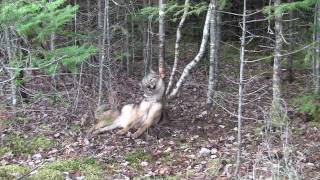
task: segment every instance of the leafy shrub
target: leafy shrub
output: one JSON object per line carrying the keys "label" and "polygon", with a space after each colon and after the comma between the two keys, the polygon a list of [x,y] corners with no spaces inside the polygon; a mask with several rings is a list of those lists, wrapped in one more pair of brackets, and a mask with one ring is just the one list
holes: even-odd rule
{"label": "leafy shrub", "polygon": [[298,105],[298,110],[299,112],[307,114],[311,119],[311,120],[315,121],[320,122],[320,95],[312,94],[306,94],[305,96],[299,97],[295,99],[295,104]]}

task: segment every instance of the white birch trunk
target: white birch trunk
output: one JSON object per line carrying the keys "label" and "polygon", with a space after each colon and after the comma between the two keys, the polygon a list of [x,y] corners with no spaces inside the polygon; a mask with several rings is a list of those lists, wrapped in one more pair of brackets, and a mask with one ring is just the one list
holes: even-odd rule
{"label": "white birch trunk", "polygon": [[105,45],[105,41],[107,36],[108,36],[107,32],[109,31],[107,26],[108,20],[108,12],[109,0],[104,0],[105,4],[104,14],[103,25],[103,31],[101,45],[101,50],[102,52],[100,60],[99,77],[99,85],[98,102],[98,106],[101,105],[102,101],[103,91],[102,92],[103,86],[103,76],[104,72],[103,68],[105,63],[106,55],[108,55],[109,52],[107,50],[108,46],[106,49]]}
{"label": "white birch trunk", "polygon": [[320,93],[320,30],[319,32],[320,24],[320,3],[317,3],[316,6],[316,38],[315,61],[315,93],[318,94]]}
{"label": "white birch trunk", "polygon": [[[14,70],[8,70],[10,71],[11,87],[11,100],[14,113],[15,111],[16,113],[17,97],[17,92],[16,79]],[[7,49],[7,51],[9,63],[11,62],[13,57],[12,52],[11,46],[10,33],[10,29],[6,27],[5,30],[4,35],[5,33],[5,38]]]}
{"label": "white birch trunk", "polygon": [[216,47],[217,35],[217,16],[216,18],[217,12],[217,0],[212,0],[213,8],[211,13],[210,24],[210,52],[209,59],[210,63],[209,70],[208,87],[207,94],[207,104],[210,108],[213,102],[214,90],[215,66],[215,62],[216,60],[215,58],[216,56],[214,55],[218,52],[216,51],[217,45]]}
{"label": "white birch trunk", "polygon": [[203,30],[203,34],[201,43],[199,51],[195,58],[185,67],[182,74],[174,88],[170,94],[169,93],[168,99],[171,99],[176,96],[179,90],[184,82],[186,78],[190,73],[190,72],[197,64],[203,56],[207,42],[209,34],[209,25],[211,14],[211,12],[213,8],[213,4],[211,3],[210,2],[206,16],[206,18]]}
{"label": "white birch trunk", "polygon": [[[55,44],[56,34],[54,33],[53,32],[50,36],[50,40],[49,45],[50,51],[54,51],[55,49]],[[57,77],[55,73],[54,73],[51,78],[52,78],[53,84],[54,87],[57,88],[58,76]],[[50,3],[54,1],[55,0],[49,0]]]}
{"label": "white birch trunk", "polygon": [[98,19],[97,17],[98,25],[98,26],[99,31],[102,27],[102,11],[103,13],[102,9],[102,5],[101,1],[103,0],[98,0],[98,8],[97,6],[98,10],[98,15],[97,13]]}
{"label": "white birch trunk", "polygon": [[[143,48],[143,52],[144,68],[144,76],[146,76],[148,72],[148,51],[147,38],[148,30],[147,26],[148,27],[146,23],[147,23],[144,19],[143,22],[143,30],[142,34]],[[147,5],[147,1],[145,0],[143,0],[143,7],[146,7]]]}
{"label": "white birch trunk", "polygon": [[168,95],[171,89],[173,83],[173,79],[175,75],[176,70],[178,62],[179,62],[180,50],[180,46],[181,34],[181,30],[183,26],[187,16],[187,14],[189,10],[189,4],[190,0],[185,0],[184,8],[184,12],[182,16],[178,26],[177,28],[176,35],[175,50],[174,63],[171,74],[169,79],[168,86],[166,90],[166,95]]}
{"label": "white birch trunk", "polygon": [[125,35],[125,48],[126,60],[126,64],[127,74],[130,74],[131,72],[131,64],[129,54],[130,54],[129,49],[129,32],[128,17],[127,13],[126,11],[125,18],[125,23],[127,31]]}
{"label": "white birch trunk", "polygon": [[135,62],[135,36],[134,27],[134,23],[132,19],[131,22],[131,47],[132,51],[131,54],[132,52],[132,57],[131,66],[133,69]]}
{"label": "white birch trunk", "polygon": [[[292,83],[294,79],[293,70],[293,55],[291,53],[293,50],[293,45],[294,41],[293,33],[295,26],[293,25],[293,21],[292,21],[294,17],[293,11],[289,11],[289,20],[290,18],[288,32],[290,36],[289,53],[287,60],[287,66],[288,76],[287,78],[289,83]],[[293,1],[294,0],[289,0],[289,3],[292,3]]]}
{"label": "white birch trunk", "polygon": [[237,152],[236,165],[235,174],[238,175],[240,164],[241,166],[241,139],[242,119],[242,111],[243,91],[243,83],[244,67],[245,55],[245,51],[246,39],[245,41],[246,35],[246,0],[244,0],[243,11],[242,30],[241,44],[240,55],[240,66],[239,85],[238,104],[238,116],[237,114],[238,124],[237,142],[238,148]]}
{"label": "white birch trunk", "polygon": [[217,90],[218,84],[219,67],[220,55],[220,49],[221,33],[221,12],[217,12],[217,18],[216,23],[217,21],[216,28],[216,44],[215,42],[216,48],[216,53],[214,54],[215,58],[214,56],[215,61],[214,66],[214,90]]}
{"label": "white birch trunk", "polygon": [[[75,12],[74,21],[74,33],[77,34],[77,20],[78,22],[77,15],[77,11]],[[77,39],[75,35],[74,42],[74,46],[78,45],[77,44]],[[74,4],[76,5],[77,4],[77,0],[74,0]]]}
{"label": "white birch trunk", "polygon": [[[276,39],[274,51],[274,55],[273,74],[273,85],[272,89],[273,91],[272,112],[271,111],[273,125],[274,125],[278,126],[282,124],[281,121],[281,116],[282,118],[281,111],[281,89],[280,85],[281,83],[280,79],[281,67],[281,61],[282,39],[282,14],[276,14],[275,17],[275,35]],[[274,3],[275,8],[281,4],[281,0],[275,0]]]}
{"label": "white birch trunk", "polygon": [[159,0],[159,63],[158,67],[159,69],[159,73],[162,79],[163,77],[164,79],[165,73],[164,63],[165,61],[165,19],[165,0]]}

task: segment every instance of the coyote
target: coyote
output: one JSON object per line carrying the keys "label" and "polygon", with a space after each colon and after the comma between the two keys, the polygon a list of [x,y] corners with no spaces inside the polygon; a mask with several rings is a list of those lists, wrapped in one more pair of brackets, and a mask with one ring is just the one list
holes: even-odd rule
{"label": "coyote", "polygon": [[[118,128],[123,128],[116,133],[122,135],[128,132],[128,130],[132,128],[136,128],[137,130],[132,136],[133,139],[137,138],[141,135],[150,127],[154,124],[158,123],[161,118],[162,114],[163,104],[163,98],[165,90],[165,85],[163,79],[158,76],[155,72],[151,71],[148,75],[143,78],[141,85],[144,91],[144,99],[138,104],[128,104],[123,107],[120,112],[116,110],[105,110],[105,106],[97,108],[95,116],[98,122],[92,130],[93,134],[97,134]],[[111,123],[110,120],[115,120]]]}

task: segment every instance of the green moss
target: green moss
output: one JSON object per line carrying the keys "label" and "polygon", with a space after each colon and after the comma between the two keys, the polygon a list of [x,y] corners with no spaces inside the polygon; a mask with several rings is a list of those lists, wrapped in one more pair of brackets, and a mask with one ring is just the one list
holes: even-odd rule
{"label": "green moss", "polygon": [[4,142],[5,147],[11,151],[15,154],[32,154],[42,149],[49,149],[53,147],[55,145],[55,141],[51,139],[41,135],[39,136],[29,138],[25,138],[18,135],[11,135],[6,138]]}
{"label": "green moss", "polygon": [[220,160],[218,159],[213,159],[215,160],[210,160],[208,163],[206,171],[205,169],[205,174],[207,175],[214,176],[218,175],[221,164]]}
{"label": "green moss", "polygon": [[4,154],[11,151],[10,148],[6,147],[0,147],[0,157],[1,159],[3,155],[4,157]]}
{"label": "green moss", "polygon": [[318,128],[319,130],[320,128],[320,123],[315,121],[311,121],[310,123],[309,121],[309,126]]}
{"label": "green moss", "polygon": [[80,132],[81,130],[81,125],[77,124],[72,124],[70,127],[71,131],[76,132]]}
{"label": "green moss", "polygon": [[150,161],[152,160],[152,156],[148,153],[146,152],[142,149],[137,149],[136,151],[132,152],[129,153],[124,156],[124,159],[129,162],[129,165],[133,168],[138,171],[142,171],[143,170],[140,164],[141,161]]}
{"label": "green moss", "polygon": [[102,179],[103,176],[104,178],[104,174],[102,166],[94,159],[90,158],[85,158],[87,159],[79,159],[63,160],[59,160],[52,163],[49,163],[43,166],[39,171],[39,172],[32,176],[32,179],[40,180],[41,179],[64,179],[63,174],[63,172],[72,172],[79,171],[84,175],[86,180],[91,180]]}
{"label": "green moss", "polygon": [[139,163],[141,161],[148,161],[152,160],[152,156],[148,153],[146,152],[142,149],[137,149],[136,151],[129,153],[124,156],[124,159],[130,163]]}
{"label": "green moss", "polygon": [[20,177],[30,172],[30,169],[26,167],[18,165],[6,165],[4,166],[0,166],[0,179],[15,179]]}
{"label": "green moss", "polygon": [[43,169],[39,170],[36,174],[31,177],[31,180],[64,180],[65,178],[63,172],[57,170],[49,169]]}
{"label": "green moss", "polygon": [[23,154],[28,154],[32,153],[32,152],[29,146],[30,146],[28,142],[23,138],[19,136],[10,136],[6,139],[5,140],[5,145],[9,148],[10,148],[13,153],[16,154],[22,153]]}
{"label": "green moss", "polygon": [[32,145],[32,149],[36,150],[43,149],[48,149],[52,148],[55,144],[55,141],[51,139],[44,136],[38,136],[31,140],[32,144],[30,145]]}

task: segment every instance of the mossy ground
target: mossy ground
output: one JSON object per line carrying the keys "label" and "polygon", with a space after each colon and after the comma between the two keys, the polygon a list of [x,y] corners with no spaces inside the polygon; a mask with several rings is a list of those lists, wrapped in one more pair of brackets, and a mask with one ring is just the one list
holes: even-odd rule
{"label": "mossy ground", "polygon": [[138,149],[125,155],[124,158],[128,163],[129,161],[129,166],[136,170],[137,171],[141,171],[143,170],[143,166],[142,168],[141,163],[142,161],[149,162],[153,160],[152,155],[151,157],[150,153],[146,152],[142,149]]}
{"label": "mossy ground", "polygon": [[24,166],[18,165],[6,165],[4,166],[0,166],[0,179],[15,179],[20,177],[30,172],[30,168]]}
{"label": "mossy ground", "polygon": [[1,157],[7,152],[11,152],[15,155],[20,154],[31,154],[35,153],[40,150],[43,150],[52,148],[55,144],[55,140],[49,138],[42,135],[40,135],[33,137],[24,137],[17,135],[9,135],[4,139],[4,143],[3,147],[0,148],[0,157]]}
{"label": "mossy ground", "polygon": [[84,158],[86,159],[76,159],[62,160],[58,160],[52,163],[45,164],[44,166],[40,168],[36,174],[32,176],[31,177],[32,180],[51,179],[53,180],[58,179],[65,179],[64,175],[64,171],[65,172],[71,173],[78,172],[88,180],[102,179],[104,176],[103,166],[94,159],[88,158]]}
{"label": "mossy ground", "polygon": [[[58,160],[54,162],[45,164],[42,166],[31,176],[27,179],[34,180],[62,180],[66,178],[66,172],[70,174],[77,172],[82,176],[84,176],[86,180],[96,180],[104,178],[104,171],[102,165],[95,160],[96,159],[87,158],[85,159],[76,159],[62,160]],[[0,179],[15,179],[28,174],[30,172],[30,168],[24,166],[18,165],[6,165],[4,166],[0,166]]]}

